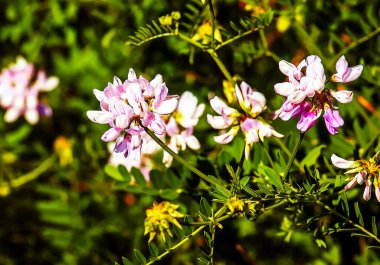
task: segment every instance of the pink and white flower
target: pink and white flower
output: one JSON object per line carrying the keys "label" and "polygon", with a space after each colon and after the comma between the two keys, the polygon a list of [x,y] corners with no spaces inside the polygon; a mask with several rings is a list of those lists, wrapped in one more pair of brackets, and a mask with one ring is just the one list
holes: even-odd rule
{"label": "pink and white flower", "polygon": [[[301,116],[301,118],[296,127],[303,133],[307,131],[314,126],[317,120],[321,115],[324,110],[324,116],[326,126],[330,134],[336,134],[340,128],[344,123],[338,112],[338,108],[333,105],[334,98],[341,103],[348,103],[352,101],[353,93],[350,91],[334,91],[330,90],[325,87],[326,78],[323,66],[319,57],[314,55],[310,55],[297,66],[283,60],[279,62],[280,71],[287,76],[288,81],[279,83],[274,86],[275,92],[287,98],[280,109],[275,112],[275,116],[285,120]],[[336,82],[347,82],[352,81],[358,78],[362,69],[361,65],[350,68],[349,69],[343,55],[337,63],[337,73],[330,79]]]}
{"label": "pink and white flower", "polygon": [[107,87],[102,91],[94,89],[94,93],[100,104],[101,111],[87,111],[88,118],[94,122],[104,124],[108,124],[111,128],[104,133],[102,137],[103,141],[109,142],[117,139],[115,144],[114,153],[120,153],[129,158],[136,160],[140,159],[142,146],[144,142],[142,135],[146,126],[158,135],[164,135],[166,130],[165,125],[159,114],[168,114],[174,111],[178,103],[178,96],[168,96],[168,89],[162,79],[162,75],[158,75],[150,82],[141,75],[138,79],[133,69],[129,69],[128,78],[123,83],[118,77],[114,77],[113,83],[108,83]]}
{"label": "pink and white flower", "polygon": [[12,65],[7,69],[3,69],[0,75],[0,106],[6,109],[5,118],[4,118],[6,122],[15,122],[20,116],[24,116],[28,123],[35,124],[39,121],[39,116],[51,116],[52,112],[51,108],[38,99],[38,97],[40,92],[47,92],[52,90],[58,86],[59,81],[57,77],[47,77],[44,71],[41,70],[36,73],[34,66],[30,64],[22,57],[18,57],[16,63]]}
{"label": "pink and white flower", "polygon": [[[210,102],[211,106],[220,116],[207,115],[207,122],[215,129],[229,129],[228,131],[218,136],[215,136],[214,139],[217,143],[224,144],[231,142],[238,133],[241,128],[245,138],[245,156],[248,160],[252,146],[260,140],[263,141],[265,137],[269,137],[273,136],[278,137],[283,137],[283,135],[277,132],[259,115],[266,110],[266,100],[263,94],[253,90],[247,83],[242,82],[240,86],[235,85],[235,91],[238,102],[243,112],[243,114],[236,109],[230,107],[218,97],[214,97]],[[291,68],[288,72],[292,72]]]}
{"label": "pink and white flower", "polygon": [[379,190],[380,182],[380,166],[377,162],[379,156],[379,152],[377,152],[374,157],[373,157],[368,160],[358,160],[354,161],[350,160],[346,160],[334,154],[332,155],[331,160],[334,166],[344,169],[349,169],[344,173],[349,174],[355,173],[354,177],[349,179],[350,180],[345,187],[346,190],[350,190],[358,184],[360,185],[365,183],[365,187],[363,195],[363,199],[368,201],[371,196],[371,187],[373,183],[375,187],[375,194],[378,201],[380,202],[380,188]]}

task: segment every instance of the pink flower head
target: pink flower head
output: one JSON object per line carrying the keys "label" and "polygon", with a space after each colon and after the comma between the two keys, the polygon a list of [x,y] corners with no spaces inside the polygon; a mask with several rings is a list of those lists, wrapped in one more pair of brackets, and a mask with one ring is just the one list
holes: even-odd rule
{"label": "pink flower head", "polygon": [[150,128],[156,135],[164,135],[166,130],[165,125],[160,114],[168,114],[174,111],[178,103],[178,96],[169,96],[167,87],[162,80],[162,76],[158,75],[150,82],[141,75],[138,79],[133,69],[129,69],[128,78],[123,83],[118,77],[114,77],[113,83],[109,83],[103,91],[95,89],[94,93],[100,104],[101,111],[87,111],[88,118],[94,122],[104,124],[108,124],[111,128],[104,133],[102,137],[103,141],[109,142],[117,139],[114,151],[114,153],[121,153],[125,156],[134,159],[139,159],[141,155],[141,151],[144,141],[142,135],[144,129],[142,126]]}
{"label": "pink flower head", "polygon": [[[0,75],[0,105],[7,110],[4,118],[6,122],[13,122],[23,115],[29,124],[35,124],[39,121],[39,116],[50,116],[52,112],[51,108],[39,100],[38,96],[40,92],[45,92],[53,90],[58,85],[59,81],[57,77],[46,77],[45,72],[41,70],[36,73],[33,65],[28,63],[24,58],[18,57],[15,64],[6,69],[3,69]],[[31,80],[35,77],[35,81]]]}
{"label": "pink flower head", "polygon": [[207,117],[208,123],[215,129],[229,129],[228,131],[214,137],[214,139],[217,143],[224,144],[231,142],[238,133],[240,128],[241,128],[245,138],[245,157],[248,159],[250,151],[254,143],[258,142],[259,140],[263,141],[264,137],[269,137],[271,136],[280,137],[284,136],[277,132],[266,122],[259,116],[262,112],[266,110],[266,99],[262,93],[255,91],[246,83],[242,82],[240,86],[235,86],[235,92],[240,106],[244,113],[242,113],[235,109],[230,107],[220,99],[217,96],[210,100],[211,107],[221,116],[215,116],[208,114]]}
{"label": "pink flower head", "polygon": [[[288,120],[300,116],[301,118],[296,127],[304,133],[313,127],[323,111],[325,112],[323,116],[325,120],[326,127],[330,134],[336,134],[340,128],[344,123],[337,109],[333,104],[335,99],[341,103],[348,103],[352,101],[353,93],[350,91],[333,91],[325,88],[326,77],[324,72],[324,68],[319,57],[311,54],[296,67],[292,64],[282,60],[279,64],[280,71],[288,77],[288,81],[279,83],[274,86],[275,92],[287,98],[280,109],[275,112],[275,118],[279,117],[283,120]],[[353,77],[357,78],[360,74],[362,67],[357,66],[352,68],[347,68],[347,63],[342,56],[337,64],[338,73],[333,76],[333,81],[346,82],[353,80]],[[339,79],[338,76],[345,76]]]}
{"label": "pink flower head", "polygon": [[348,67],[348,63],[345,58],[345,56],[341,56],[337,62],[336,65],[336,70],[337,72],[333,75],[332,80],[335,82],[340,82],[345,83],[350,82],[356,80],[360,76],[363,69],[363,65],[357,65],[353,67]]}
{"label": "pink flower head", "polygon": [[334,153],[331,158],[332,164],[339,168],[350,169],[344,173],[347,174],[355,173],[355,175],[344,188],[347,190],[351,189],[358,184],[360,185],[365,183],[365,187],[363,195],[363,200],[369,200],[371,196],[371,187],[373,183],[375,187],[375,194],[378,201],[380,202],[380,192],[379,188],[380,180],[380,166],[377,162],[379,156],[379,152],[377,152],[374,157],[373,157],[368,160],[355,160],[357,161],[346,160],[337,156]]}

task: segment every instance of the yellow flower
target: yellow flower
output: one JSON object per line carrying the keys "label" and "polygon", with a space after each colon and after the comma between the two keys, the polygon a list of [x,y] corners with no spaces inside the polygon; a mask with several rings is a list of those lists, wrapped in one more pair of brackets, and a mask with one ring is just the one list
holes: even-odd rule
{"label": "yellow flower", "polygon": [[60,163],[61,166],[65,166],[71,164],[73,160],[72,144],[71,143],[69,139],[68,139],[64,136],[60,136],[55,139],[53,146],[55,153],[58,155]]}
{"label": "yellow flower", "polygon": [[182,230],[181,224],[175,219],[184,217],[184,214],[180,213],[181,212],[176,211],[179,207],[179,206],[166,201],[157,204],[155,201],[152,208],[146,210],[146,216],[144,224],[145,228],[144,236],[145,235],[149,234],[149,243],[154,239],[156,235],[160,235],[164,242],[166,240],[165,236],[166,232],[170,237],[174,237],[173,236],[170,230],[170,223],[176,226]]}
{"label": "yellow flower", "polygon": [[244,205],[244,201],[239,199],[237,196],[233,196],[235,197],[231,197],[227,202],[227,206],[231,212],[231,213],[242,212],[243,212]]}
{"label": "yellow flower", "polygon": [[[203,44],[207,44],[210,42],[210,38],[212,35],[212,25],[210,21],[207,21],[200,25],[196,33],[192,38],[195,41],[199,41]],[[214,32],[214,39],[221,43],[223,42],[222,37],[220,32],[219,27],[215,27]]]}

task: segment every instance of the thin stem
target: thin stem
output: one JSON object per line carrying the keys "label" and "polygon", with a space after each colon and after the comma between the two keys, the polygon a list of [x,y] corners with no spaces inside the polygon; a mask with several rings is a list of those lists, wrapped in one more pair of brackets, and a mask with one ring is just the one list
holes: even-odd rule
{"label": "thin stem", "polygon": [[148,128],[141,125],[147,133],[150,136],[167,152],[175,159],[179,162],[184,166],[197,175],[205,181],[219,188],[228,194],[229,194],[229,191],[211,178],[199,170],[195,167],[191,165],[184,159],[177,154],[172,150],[164,143]]}
{"label": "thin stem", "polygon": [[350,50],[367,41],[373,37],[380,33],[380,27],[377,27],[376,29],[368,34],[357,40],[348,45],[338,53],[331,59],[331,65],[338,60],[341,56],[345,54]]}
{"label": "thin stem", "polygon": [[231,75],[224,64],[219,58],[217,54],[214,50],[207,50],[207,51],[213,59],[225,77],[231,84],[235,84],[235,82],[232,77]]}
{"label": "thin stem", "polygon": [[285,171],[284,174],[283,178],[286,179],[288,175],[290,169],[292,165],[296,155],[299,149],[303,138],[305,134],[306,133],[300,132],[300,136],[293,151],[290,159],[288,163]]}
{"label": "thin stem", "polygon": [[354,227],[357,228],[364,233],[375,240],[376,242],[380,244],[380,239],[375,235],[360,225],[354,222],[345,216],[336,211],[329,206],[318,200],[315,201],[315,202],[320,205],[333,214],[337,216]]}
{"label": "thin stem", "polygon": [[249,31],[247,31],[241,34],[231,38],[216,46],[214,50],[216,51],[225,46],[241,38],[251,34],[255,31],[251,30]]}
{"label": "thin stem", "polygon": [[204,226],[201,226],[195,230],[189,235],[187,236],[179,242],[179,243],[168,249],[160,255],[156,257],[152,260],[146,263],[146,265],[152,264],[157,261],[160,260],[171,252],[179,247],[188,241],[194,236],[200,232],[207,227],[205,226],[207,225],[202,225]]}

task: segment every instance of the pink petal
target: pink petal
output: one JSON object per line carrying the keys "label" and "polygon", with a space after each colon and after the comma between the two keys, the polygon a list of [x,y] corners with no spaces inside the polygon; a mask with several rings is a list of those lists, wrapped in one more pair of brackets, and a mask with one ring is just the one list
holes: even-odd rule
{"label": "pink petal", "polygon": [[195,136],[191,135],[191,136],[185,138],[186,145],[190,148],[194,150],[196,150],[200,149],[200,144],[198,140]]}
{"label": "pink petal", "polygon": [[214,115],[207,114],[207,120],[210,125],[215,129],[224,129],[228,127],[232,124],[233,120],[234,119],[227,118],[226,120],[224,117],[220,116],[212,116]]}
{"label": "pink petal", "polygon": [[223,144],[227,144],[227,143],[231,142],[238,132],[239,129],[238,126],[233,126],[227,133],[217,136],[215,136],[214,139],[217,143]]}
{"label": "pink petal", "polygon": [[288,62],[284,60],[281,60],[279,63],[279,68],[282,73],[287,76],[293,76],[294,72],[298,70],[297,69],[293,64]]}

